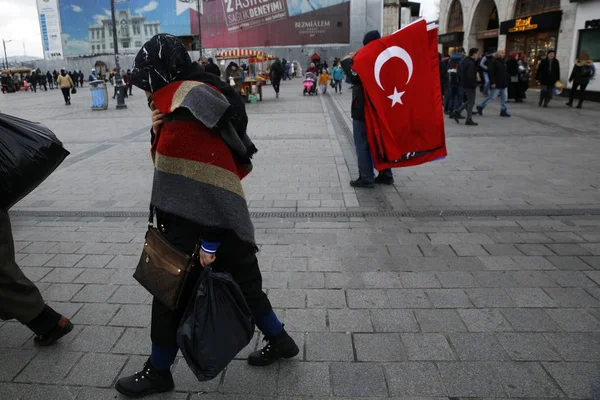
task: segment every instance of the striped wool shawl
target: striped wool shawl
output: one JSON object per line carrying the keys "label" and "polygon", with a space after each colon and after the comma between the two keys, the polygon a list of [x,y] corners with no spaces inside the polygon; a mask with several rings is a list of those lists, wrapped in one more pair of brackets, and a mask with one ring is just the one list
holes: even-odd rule
{"label": "striped wool shawl", "polygon": [[178,216],[203,226],[225,229],[235,232],[242,241],[255,244],[254,230],[250,217],[241,180],[251,171],[251,165],[244,165],[238,162],[224,139],[229,143],[233,140],[232,135],[222,131],[217,125],[230,108],[229,103],[215,88],[199,82],[183,81],[173,83],[161,89],[153,94],[154,104],[166,117],[158,135],[154,139],[152,146],[152,156],[155,170],[154,174],[151,205],[161,210]]}

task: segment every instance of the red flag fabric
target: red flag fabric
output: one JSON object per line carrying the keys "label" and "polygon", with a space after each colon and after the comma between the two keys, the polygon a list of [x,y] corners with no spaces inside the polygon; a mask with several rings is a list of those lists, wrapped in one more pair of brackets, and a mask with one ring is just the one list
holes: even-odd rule
{"label": "red flag fabric", "polygon": [[353,68],[359,76],[364,87],[366,100],[365,111],[368,138],[375,165],[377,170],[417,165],[447,156],[445,142],[444,123],[437,46],[437,29],[428,29],[425,20],[419,20],[388,36],[372,42],[363,48],[355,55]]}

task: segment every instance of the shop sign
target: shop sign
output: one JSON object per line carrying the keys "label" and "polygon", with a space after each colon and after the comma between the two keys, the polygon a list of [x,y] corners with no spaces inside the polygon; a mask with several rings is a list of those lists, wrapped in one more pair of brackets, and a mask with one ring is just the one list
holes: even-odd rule
{"label": "shop sign", "polygon": [[502,22],[500,28],[500,34],[515,34],[528,31],[543,31],[556,30],[560,28],[562,16],[562,10],[534,15],[526,17]]}
{"label": "shop sign", "polygon": [[449,46],[462,45],[464,36],[464,32],[451,32],[453,33],[442,34],[444,35],[439,35],[438,40],[439,44]]}
{"label": "shop sign", "polygon": [[495,38],[499,36],[499,30],[497,29],[491,29],[493,30],[489,30],[477,32],[476,37],[478,39],[484,39]]}

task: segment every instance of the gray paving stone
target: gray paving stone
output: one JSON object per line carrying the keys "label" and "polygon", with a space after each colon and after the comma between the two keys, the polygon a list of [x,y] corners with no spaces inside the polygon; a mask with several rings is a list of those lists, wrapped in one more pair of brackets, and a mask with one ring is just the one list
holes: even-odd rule
{"label": "gray paving stone", "polygon": [[70,301],[73,297],[77,293],[85,286],[81,284],[59,283],[52,284],[42,292],[43,296],[46,301]]}
{"label": "gray paving stone", "polygon": [[373,327],[370,315],[369,310],[354,310],[343,309],[339,310],[328,310],[329,322],[329,327],[332,332],[373,332]]}
{"label": "gray paving stone", "polygon": [[345,397],[388,397],[388,392],[386,382],[383,370],[381,364],[367,363],[333,363],[331,366],[331,373],[334,396]]}
{"label": "gray paving stone", "polygon": [[54,268],[51,272],[41,279],[42,282],[57,283],[69,283],[74,281],[84,270],[79,268]]}
{"label": "gray paving stone", "polygon": [[224,380],[221,389],[224,393],[238,393],[262,395],[271,395],[277,386],[277,381],[278,369],[277,365],[261,368],[254,368],[248,365],[247,362],[234,360],[229,365],[226,371]]}
{"label": "gray paving stone", "polygon": [[73,299],[73,301],[84,303],[105,303],[115,291],[117,288],[117,286],[97,284],[88,284],[81,289],[75,296]]}
{"label": "gray paving stone", "polygon": [[107,264],[115,257],[112,255],[86,255],[83,259],[76,264],[76,268],[103,268],[107,266]]}
{"label": "gray paving stone", "polygon": [[470,332],[495,332],[510,331],[512,330],[510,326],[499,310],[495,309],[467,309],[458,311]]}
{"label": "gray paving stone", "polygon": [[573,256],[555,256],[551,257],[546,257],[549,262],[550,262],[560,270],[589,270],[593,269],[592,266],[585,262],[581,259],[577,257]]}
{"label": "gray paving stone", "polygon": [[133,274],[133,270],[137,266],[140,256],[138,255],[116,255],[104,268],[119,269],[126,269],[131,270],[131,274]]}
{"label": "gray paving stone", "polygon": [[548,271],[547,274],[562,287],[596,287],[597,285],[582,272],[580,271]]}
{"label": "gray paving stone", "polygon": [[492,256],[513,256],[524,255],[518,248],[511,244],[485,244],[483,246],[488,253]]}
{"label": "gray paving stone", "polygon": [[[286,328],[290,331],[315,332],[327,331],[326,322],[326,309],[286,309]],[[341,311],[343,310],[333,310],[330,312]]]}
{"label": "gray paving stone", "polygon": [[581,256],[580,259],[582,260],[593,268],[597,269],[595,270],[600,270],[600,256]]}
{"label": "gray paving stone", "polygon": [[98,284],[105,284],[109,282],[112,276],[116,271],[112,269],[108,269],[88,268],[83,271],[74,281],[75,283]]}
{"label": "gray paving stone", "polygon": [[21,267],[21,271],[33,282],[37,282],[45,276],[52,271],[52,268],[44,267]]}
{"label": "gray paving stone", "polygon": [[389,289],[387,295],[388,293],[389,304],[391,308],[431,308],[432,305],[425,293],[425,291],[420,289]]}
{"label": "gray paving stone", "polygon": [[560,386],[569,398],[588,399],[593,399],[598,398],[598,382],[600,382],[600,364],[596,363],[570,363],[564,362],[562,363],[543,363],[544,367]]}
{"label": "gray paving stone", "polygon": [[389,308],[389,302],[385,290],[371,289],[363,289],[359,290],[347,290],[346,292],[349,308],[360,309]]}
{"label": "gray paving stone", "polygon": [[[198,380],[183,358],[177,358],[174,366],[172,369],[173,376],[175,383],[176,390],[181,391],[210,393],[211,392],[216,392],[219,386],[222,377],[222,373],[211,381],[203,382],[199,382]],[[142,366],[139,364],[138,369]]]}
{"label": "gray paving stone", "polygon": [[113,382],[125,364],[127,360],[126,356],[111,354],[103,354],[87,353],[81,359],[77,365],[65,380],[66,384],[80,385],[102,387],[109,387],[113,385]]}
{"label": "gray paving stone", "polygon": [[543,244],[516,244],[515,247],[524,254],[528,256],[553,256],[556,254]]}
{"label": "gray paving stone", "polygon": [[106,325],[112,318],[119,308],[121,306],[114,304],[88,303],[83,306],[73,319],[74,324],[91,325]]}
{"label": "gray paving stone", "polygon": [[[150,330],[149,328],[127,328],[125,332],[121,337],[111,352],[118,354],[130,354],[149,355],[151,351]],[[135,367],[139,369],[145,360]]]}
{"label": "gray paving stone", "polygon": [[520,268],[513,258],[506,256],[483,256],[479,258],[483,264],[486,270],[493,271],[502,271],[519,270]]}
{"label": "gray paving stone", "polygon": [[52,259],[48,261],[45,265],[49,267],[56,267],[67,268],[75,266],[83,257],[83,255],[69,254],[56,254]]}
{"label": "gray paving stone", "polygon": [[456,256],[456,254],[450,245],[435,245],[419,244],[419,247],[424,256],[427,257],[447,256],[452,257]]}
{"label": "gray paving stone", "polygon": [[331,332],[327,332],[319,333],[309,332],[306,337],[306,357],[308,361],[354,361],[354,352],[353,348],[352,337],[350,334]]}
{"label": "gray paving stone", "polygon": [[307,292],[307,303],[309,308],[327,308],[331,309],[338,308],[346,308],[346,298],[344,290],[311,289],[310,289],[305,292]]}
{"label": "gray paving stone", "polygon": [[28,254],[41,254],[46,253],[56,245],[56,242],[44,241],[36,241],[23,248],[19,249],[14,249],[18,252]]}
{"label": "gray paving stone", "polygon": [[401,396],[406,399],[409,396],[437,396],[442,397],[446,396],[446,391],[442,383],[440,375],[436,367],[433,363],[423,362],[404,362],[384,365],[389,389],[391,396]]}
{"label": "gray paving stone", "polygon": [[364,287],[369,288],[375,289],[394,288],[401,288],[402,284],[398,272],[362,272],[361,276],[364,283]]}
{"label": "gray paving stone", "polygon": [[285,258],[274,258],[273,263],[273,271],[308,271],[308,258],[291,258],[287,257]]}
{"label": "gray paving stone", "polygon": [[433,272],[400,272],[399,275],[402,285],[402,287],[409,289],[414,288],[440,288],[441,285],[436,276]]}
{"label": "gray paving stone", "polygon": [[400,335],[407,353],[408,359],[416,361],[453,360],[456,358],[445,336],[441,334],[427,333],[407,333]]}
{"label": "gray paving stone", "polygon": [[46,304],[53,308],[62,315],[70,319],[72,319],[79,310],[84,305],[80,303],[68,302],[60,302],[48,301],[46,297]]}
{"label": "gray paving stone", "polygon": [[151,305],[127,304],[121,306],[121,307],[109,324],[112,326],[135,327],[145,327],[150,325],[151,315]]}
{"label": "gray paving stone", "polygon": [[573,232],[546,232],[545,234],[553,240],[558,243],[576,243],[585,242],[585,239]]}
{"label": "gray paving stone", "polygon": [[459,359],[466,361],[481,361],[504,360],[508,360],[509,358],[504,349],[494,334],[482,333],[453,333],[449,335],[449,339],[452,344]]}
{"label": "gray paving stone", "polygon": [[[119,285],[129,285],[127,286],[136,285],[140,285],[133,277],[134,269],[126,269],[114,270],[107,267],[106,270],[113,272],[109,279],[108,279],[107,283]],[[266,274],[263,274],[263,278],[266,278]]]}
{"label": "gray paving stone", "polygon": [[557,303],[561,307],[600,307],[600,302],[590,295],[584,290],[581,288],[547,288],[546,291]]}
{"label": "gray paving stone", "polygon": [[122,286],[118,286],[117,290],[113,294],[108,301],[109,303],[130,304],[142,304],[146,302],[150,296],[149,292],[141,286],[135,285],[124,285]]}
{"label": "gray paving stone", "polygon": [[376,332],[419,332],[419,326],[411,310],[401,310],[391,309],[389,310],[372,310],[371,313],[372,322]]}
{"label": "gray paving stone", "polygon": [[[49,400],[72,400],[77,397],[81,389],[77,387],[60,386],[41,384],[13,384],[14,391],[17,395],[19,400],[36,400],[40,399]],[[12,400],[16,398],[11,398]]]}
{"label": "gray paving stone", "polygon": [[331,272],[338,272],[342,271],[341,260],[335,258],[316,257],[308,259],[308,271]]}
{"label": "gray paving stone", "polygon": [[540,288],[509,288],[505,289],[508,294],[514,301],[518,307],[530,307],[534,308],[543,307],[555,307],[556,303]]}
{"label": "gray paving stone", "polygon": [[485,269],[483,263],[476,257],[444,257],[445,261],[447,264],[449,270],[458,271],[481,271]]}
{"label": "gray paving stone", "polygon": [[561,256],[572,256],[591,255],[592,253],[587,249],[578,244],[569,244],[555,243],[546,245],[555,253]]}
{"label": "gray paving stone", "polygon": [[33,335],[33,334],[28,328],[23,325],[19,323],[13,322],[7,322],[0,326],[0,348],[19,348],[25,343],[29,341]]}
{"label": "gray paving stone", "polygon": [[497,373],[502,383],[504,389],[509,397],[517,397],[521,398],[528,397],[554,398],[563,397],[562,392],[539,364],[535,363],[498,363],[496,366]]}
{"label": "gray paving stone", "polygon": [[[552,279],[548,275],[546,271],[514,271],[509,273],[514,279],[518,283],[519,287],[531,288],[532,287],[555,287],[559,285]],[[552,270],[547,272],[553,272]]]}
{"label": "gray paving stone", "polygon": [[497,335],[500,342],[513,361],[537,361],[541,360],[550,361],[561,361],[560,356],[555,352],[550,344],[545,340],[543,335],[539,333],[502,333]]}
{"label": "gray paving stone", "polygon": [[422,332],[460,332],[467,331],[467,329],[456,310],[415,310],[414,312]]}
{"label": "gray paving stone", "polygon": [[[22,394],[22,385],[7,383],[3,383],[0,387],[0,398],[3,399],[19,399]],[[70,397],[73,399],[74,397],[75,396]]]}
{"label": "gray paving stone", "polygon": [[438,367],[449,396],[454,397],[482,397],[486,398],[501,397],[505,397],[505,393],[499,380],[496,369],[493,364],[477,362],[450,362],[446,363],[438,363]]}
{"label": "gray paving stone", "polygon": [[110,248],[111,244],[109,243],[102,243],[86,242],[77,252],[78,254],[93,255],[100,255],[104,254]]}
{"label": "gray paving stone", "polygon": [[519,267],[520,270],[555,270],[558,268],[551,263],[543,257],[539,256],[513,256],[512,258]]}
{"label": "gray paving stone", "polygon": [[331,393],[331,389],[329,373],[329,365],[325,363],[303,362],[304,363],[293,362],[288,363],[283,363],[280,368],[277,389],[277,394],[281,395],[310,396],[329,396]]}
{"label": "gray paving stone", "polygon": [[372,334],[354,334],[353,336],[356,352],[357,360],[361,362],[368,361],[377,361],[381,362],[390,361],[404,361],[408,359],[401,343],[398,333],[374,333]]}
{"label": "gray paving stone", "polygon": [[302,289],[270,289],[268,294],[270,299],[273,304],[279,307],[292,308],[306,308],[306,290]]}
{"label": "gray paving stone", "polygon": [[600,332],[600,321],[595,318],[585,310],[581,309],[550,309],[546,311],[565,332]]}
{"label": "gray paving stone", "polygon": [[505,288],[518,287],[518,283],[516,282],[508,271],[481,271],[473,273],[476,278],[480,283],[482,287],[487,288]]}
{"label": "gray paving stone", "polygon": [[596,283],[599,285],[600,285],[600,271],[589,271],[584,273]]}
{"label": "gray paving stone", "polygon": [[22,371],[15,379],[15,382],[21,382],[40,383],[55,384],[61,381],[78,361],[82,355],[81,353],[69,352],[38,352],[34,359]]}
{"label": "gray paving stone", "polygon": [[319,272],[295,272],[292,279],[289,282],[290,288],[311,289],[325,288],[325,277],[323,273]]}
{"label": "gray paving stone", "polygon": [[20,349],[3,349],[0,352],[0,382],[9,382],[21,371],[34,356],[36,354],[34,350]]}
{"label": "gray paving stone", "polygon": [[82,247],[84,243],[72,242],[59,242],[61,243],[56,243],[55,246],[48,250],[47,253],[58,254],[71,254],[75,253],[78,249]]}
{"label": "gray paving stone", "polygon": [[560,331],[559,327],[549,315],[542,309],[522,309],[512,308],[510,309],[506,309],[502,311],[507,320],[509,321],[515,331],[522,332],[555,332]]}
{"label": "gray paving stone", "polygon": [[80,352],[84,352],[109,353],[114,345],[121,336],[125,328],[108,327],[102,326],[85,326],[72,342],[68,344],[67,348],[72,351]]}
{"label": "gray paving stone", "polygon": [[488,256],[489,254],[483,246],[479,244],[451,244],[451,246],[454,251],[459,257],[472,256]]}
{"label": "gray paving stone", "polygon": [[479,287],[479,283],[477,281],[470,272],[464,271],[450,271],[448,272],[436,272],[436,275],[441,284],[443,288],[462,288]]}
{"label": "gray paving stone", "polygon": [[600,335],[595,333],[547,333],[543,335],[548,340],[565,361],[592,361],[596,362],[600,361]]}
{"label": "gray paving stone", "polygon": [[473,307],[467,296],[464,290],[460,289],[428,289],[426,291],[427,295],[431,301],[435,308],[466,308]]}
{"label": "gray paving stone", "polygon": [[473,303],[478,308],[489,308],[512,307],[516,306],[515,302],[511,298],[506,292],[506,290],[501,288],[476,288],[474,289],[466,289],[465,292]]}

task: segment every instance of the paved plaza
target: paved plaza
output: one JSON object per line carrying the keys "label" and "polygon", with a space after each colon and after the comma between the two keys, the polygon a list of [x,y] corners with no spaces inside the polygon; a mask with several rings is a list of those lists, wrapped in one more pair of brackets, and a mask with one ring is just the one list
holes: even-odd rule
{"label": "paved plaza", "polygon": [[[500,118],[498,100],[489,106],[473,129],[447,119],[448,158],[418,167],[394,170],[396,185],[372,189],[352,189],[348,183],[357,173],[351,130],[349,88],[341,95],[302,97],[300,80],[282,83],[281,100],[267,86],[263,103],[249,106],[250,134],[259,149],[253,173],[243,182],[256,228],[264,285],[278,314],[302,349],[299,357],[264,368],[248,367],[244,357],[263,343],[259,334],[214,382],[198,383],[180,357],[173,368],[177,391],[150,399],[202,400],[409,399],[465,399],[540,398],[600,399],[600,124],[600,104],[586,103],[583,110],[569,109],[557,98],[548,109],[538,109],[534,91],[525,104],[508,104],[513,118]],[[17,323],[0,321],[0,400],[94,400],[123,399],[112,387],[118,378],[139,370],[150,351],[150,296],[132,277],[143,243],[153,170],[149,154],[150,113],[143,94],[135,88],[126,110],[90,111],[91,97],[86,87],[73,96],[72,106],[65,107],[59,91],[0,95],[0,111],[44,123],[55,132],[72,154],[46,182],[11,210],[18,263],[39,288],[50,305],[74,320],[75,330],[50,349],[33,347],[31,332]]]}

